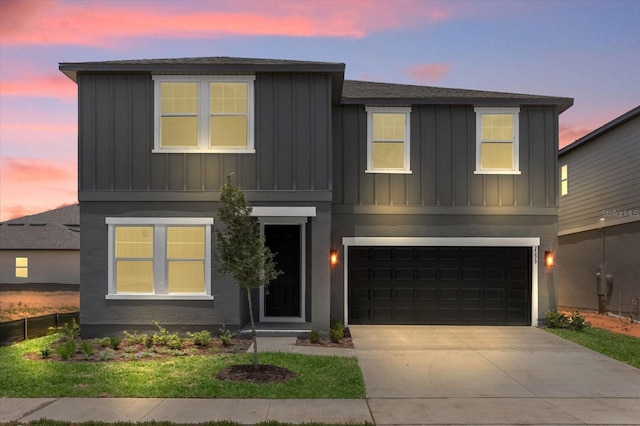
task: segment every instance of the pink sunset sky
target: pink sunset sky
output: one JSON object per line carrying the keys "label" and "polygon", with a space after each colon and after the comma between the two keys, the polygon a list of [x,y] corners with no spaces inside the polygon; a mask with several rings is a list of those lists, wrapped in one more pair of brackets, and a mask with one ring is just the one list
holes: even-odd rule
{"label": "pink sunset sky", "polygon": [[77,86],[57,70],[59,62],[73,62],[207,56],[227,56],[345,62],[347,79],[352,79],[569,97],[574,98],[574,106],[560,116],[560,148],[640,104],[640,1],[574,1],[539,1],[311,0],[154,1],[0,0],[0,221],[77,202]]}

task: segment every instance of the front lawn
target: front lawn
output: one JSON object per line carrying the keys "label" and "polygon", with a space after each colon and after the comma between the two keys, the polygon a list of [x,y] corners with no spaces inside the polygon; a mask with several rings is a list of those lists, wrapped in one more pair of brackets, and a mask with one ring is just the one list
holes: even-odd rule
{"label": "front lawn", "polygon": [[251,354],[227,354],[178,356],[151,360],[89,362],[73,361],[57,361],[49,359],[26,359],[25,354],[38,353],[57,337],[48,336],[0,348],[0,397],[131,397],[190,398],[364,398],[365,394],[363,377],[355,358],[310,356],[286,353],[270,353],[260,354],[260,363],[285,367],[296,373],[297,377],[285,383],[258,384],[247,382],[218,381],[215,376],[222,368],[236,364],[251,364]]}
{"label": "front lawn", "polygon": [[621,361],[637,368],[640,368],[640,339],[630,336],[611,332],[593,327],[588,327],[582,330],[555,329],[549,328],[546,331],[598,352],[614,359]]}

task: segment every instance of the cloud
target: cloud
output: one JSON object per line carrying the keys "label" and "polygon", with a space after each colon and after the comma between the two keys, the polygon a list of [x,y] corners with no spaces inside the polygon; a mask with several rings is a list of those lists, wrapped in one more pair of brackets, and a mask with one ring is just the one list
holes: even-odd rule
{"label": "cloud", "polygon": [[135,2],[67,2],[52,0],[2,2],[2,13],[9,17],[14,25],[3,25],[0,30],[0,43],[10,45],[36,44],[45,45],[57,44],[110,47],[133,37],[180,38],[204,38],[230,36],[344,37],[351,38],[360,38],[372,32],[396,28],[410,28],[450,18],[453,14],[453,8],[446,2],[424,2],[419,0],[379,1],[373,0],[351,1],[332,1],[316,0],[300,2],[282,1],[259,2],[255,1],[182,2],[178,4],[159,1]]}
{"label": "cloud", "polygon": [[63,75],[58,75],[25,77],[9,80],[0,81],[0,92],[5,96],[51,97],[63,100],[74,100],[77,95],[77,85]]}
{"label": "cloud", "polygon": [[427,63],[413,66],[407,69],[407,74],[414,80],[418,82],[426,83],[436,82],[440,80],[450,72],[451,66],[450,64],[438,63]]}
{"label": "cloud", "polygon": [[0,164],[0,220],[4,221],[11,218],[47,210],[63,204],[75,203],[77,199],[77,167],[74,161],[63,162],[34,158],[4,157]]}

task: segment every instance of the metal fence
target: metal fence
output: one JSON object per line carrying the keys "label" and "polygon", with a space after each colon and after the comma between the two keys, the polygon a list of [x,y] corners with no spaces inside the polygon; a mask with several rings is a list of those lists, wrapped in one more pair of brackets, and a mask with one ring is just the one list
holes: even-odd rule
{"label": "metal fence", "polygon": [[47,335],[50,327],[58,327],[70,322],[74,319],[79,323],[79,312],[64,313],[41,316],[0,323],[0,345],[7,345],[31,338],[41,337]]}

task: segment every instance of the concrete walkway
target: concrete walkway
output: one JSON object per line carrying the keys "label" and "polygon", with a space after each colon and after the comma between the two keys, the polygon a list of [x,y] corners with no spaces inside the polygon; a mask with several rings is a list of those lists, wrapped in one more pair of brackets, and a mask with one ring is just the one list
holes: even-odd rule
{"label": "concrete walkway", "polygon": [[317,422],[340,423],[370,422],[379,425],[477,424],[538,424],[542,425],[591,424],[640,424],[640,370],[610,359],[537,329],[529,327],[350,326],[356,350],[303,347],[295,346],[295,338],[259,338],[258,347],[261,352],[276,351],[331,355],[357,356],[364,375],[367,392],[367,400],[172,399],[152,398],[64,398],[0,399],[0,422],[16,421],[23,423],[44,418],[73,422],[93,421],[165,421],[192,423],[220,420],[233,420],[245,425],[271,420],[293,423]]}

